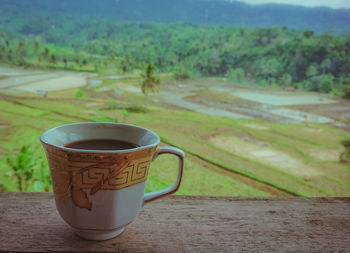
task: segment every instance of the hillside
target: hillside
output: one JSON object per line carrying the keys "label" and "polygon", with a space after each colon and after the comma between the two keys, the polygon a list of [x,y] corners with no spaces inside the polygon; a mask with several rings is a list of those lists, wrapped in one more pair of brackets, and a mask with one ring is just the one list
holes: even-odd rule
{"label": "hillside", "polygon": [[[40,135],[47,129],[67,123],[93,121],[128,123],[145,127],[154,131],[161,137],[162,145],[176,146],[186,151],[186,167],[184,172],[183,183],[177,194],[196,195],[248,196],[349,196],[350,165],[339,161],[339,156],[344,150],[341,141],[350,137],[349,133],[338,128],[349,116],[348,110],[350,102],[328,96],[301,92],[292,93],[269,89],[253,89],[215,78],[206,78],[178,83],[170,79],[169,75],[160,75],[163,85],[160,93],[148,96],[148,107],[140,88],[141,79],[135,75],[90,75],[74,72],[26,70],[15,68],[0,68],[0,85],[3,89],[0,94],[0,138],[3,142],[0,148],[0,191],[52,191],[47,162],[39,140]],[[175,157],[162,156],[152,164],[146,188],[149,191],[163,188],[171,184],[176,176],[177,161]],[[17,174],[13,167],[16,158],[19,163],[23,157],[28,157],[27,164],[33,165],[23,167],[22,188],[19,187]],[[48,89],[48,95],[38,95],[34,93],[38,89]],[[79,88],[77,81],[85,78],[87,84],[81,83]],[[68,90],[69,82],[77,85]],[[314,113],[315,107],[320,110]]]}
{"label": "hillside", "polygon": [[[73,15],[81,15],[88,16],[92,18],[102,18],[121,21],[144,21],[163,22],[167,23],[180,21],[200,24],[233,25],[247,27],[260,27],[285,26],[295,29],[310,29],[317,32],[323,32],[327,30],[332,30],[338,32],[349,31],[350,27],[350,10],[337,10],[323,7],[313,8],[309,8],[291,5],[270,4],[258,5],[255,6],[236,1],[232,2],[221,0],[179,0],[175,1],[167,0],[104,0],[100,1],[88,0],[63,1],[57,0],[34,0],[30,1],[16,0],[2,0],[0,12],[0,24],[5,25],[8,20],[8,16],[17,17],[24,15],[28,15],[39,18],[43,15],[54,19],[54,15],[64,13],[69,19]],[[25,8],[26,12],[22,13]]]}
{"label": "hillside", "polygon": [[[212,26],[183,23],[121,22],[91,18],[81,15],[72,16],[67,19],[68,14],[62,13],[52,17],[28,16],[23,15],[17,18],[15,22],[9,22],[0,32],[0,63],[31,68],[73,69],[72,70],[102,72],[108,69],[122,73],[137,71],[151,63],[161,72],[173,73],[174,78],[178,80],[201,77],[218,76],[242,82],[253,83],[262,86],[293,86],[294,88],[333,94],[337,96],[350,97],[350,79],[348,74],[350,67],[350,35],[339,35],[330,33],[316,34],[309,30],[294,30],[283,27],[259,28],[244,28],[228,26]],[[40,20],[47,20],[46,24]]]}

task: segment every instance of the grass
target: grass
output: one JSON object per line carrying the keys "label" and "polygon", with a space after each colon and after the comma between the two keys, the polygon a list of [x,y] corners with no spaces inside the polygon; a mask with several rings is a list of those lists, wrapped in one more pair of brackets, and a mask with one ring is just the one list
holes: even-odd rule
{"label": "grass", "polygon": [[[213,117],[196,113],[176,111],[172,113],[171,119],[166,120],[159,115],[161,110],[157,110],[158,114],[157,118],[152,118],[152,123],[146,119],[143,124],[147,127],[152,128],[162,136],[163,140],[208,160],[213,163],[232,170],[252,178],[258,181],[268,183],[274,185],[279,188],[301,196],[322,196],[345,195],[349,194],[347,187],[344,187],[348,181],[349,176],[348,165],[340,165],[342,169],[342,175],[338,175],[333,170],[333,177],[342,182],[341,185],[332,183],[326,184],[324,178],[328,175],[322,172],[320,177],[305,178],[291,173],[287,173],[277,167],[272,167],[244,157],[226,151],[214,146],[207,140],[209,136],[215,134],[220,134],[224,132],[234,135],[249,135],[253,133],[247,130],[240,125],[248,120],[234,120],[226,118],[222,118],[217,120]],[[268,123],[273,130],[268,132],[267,136],[256,134],[260,139],[267,141],[278,150],[282,150],[303,161],[310,160],[304,153],[303,148],[310,147],[310,143],[309,138],[304,141],[298,138],[294,139],[295,125],[284,125],[284,130],[283,134],[279,135],[275,132],[273,132],[274,128],[279,129],[282,124],[274,123],[275,124]],[[333,128],[329,139],[334,143],[339,143],[342,138],[348,134],[337,130],[334,135]],[[309,161],[309,166],[313,166],[317,169],[319,165],[320,161]],[[326,151],[328,144],[326,141],[322,146]],[[249,122],[264,124],[263,122],[249,120]],[[318,144],[311,147],[319,147],[321,143],[316,143]],[[289,139],[285,136],[289,133]],[[189,123],[187,119],[192,119]],[[347,174],[344,179],[343,174]],[[314,136],[312,134],[311,141]]]}
{"label": "grass", "polygon": [[[0,100],[0,137],[3,144],[0,150],[0,185],[11,191],[17,191],[16,181],[8,175],[11,171],[5,160],[9,156],[14,156],[23,145],[31,144],[34,149],[35,156],[39,159],[45,160],[44,152],[39,141],[40,135],[49,128],[64,124],[85,121],[104,121],[136,124],[151,129],[160,135],[163,142],[183,149],[187,154],[183,184],[177,194],[204,195],[242,196],[269,196],[269,192],[253,185],[248,184],[227,176],[211,169],[198,162],[198,156],[204,163],[230,170],[253,181],[259,182],[298,196],[350,196],[350,166],[346,164],[341,164],[335,160],[323,160],[313,156],[309,151],[316,150],[327,152],[332,149],[336,150],[342,147],[340,143],[342,139],[349,138],[349,133],[319,124],[296,125],[266,122],[257,120],[239,120],[222,117],[211,116],[199,113],[179,110],[170,110],[153,105],[146,108],[143,104],[144,96],[126,93],[122,96],[112,96],[107,92],[84,89],[84,96],[80,99],[75,99],[78,88],[50,93],[48,98],[40,98],[32,96],[6,96],[6,100]],[[266,143],[268,149],[277,150],[297,160],[302,164],[317,170],[318,175],[306,177],[282,169],[278,164],[272,165],[253,158],[248,154],[234,152],[212,142],[211,138],[217,136],[233,137],[243,142],[247,136],[252,140]],[[158,158],[151,166],[146,187],[147,192],[165,187],[173,183],[176,176],[177,162],[174,157],[164,155]],[[102,84],[112,88],[117,82],[121,82],[124,86],[137,83],[137,79],[114,81],[106,81]],[[206,97],[210,96],[206,90],[200,94]],[[256,129],[246,125],[256,125],[262,127]],[[257,144],[252,143],[246,145],[252,147]]]}
{"label": "grass", "polygon": [[[15,155],[22,145],[31,144],[35,152],[35,156],[39,159],[45,160],[43,149],[39,141],[39,137],[45,130],[58,125],[75,122],[74,117],[82,117],[82,112],[85,108],[83,104],[79,101],[66,101],[63,103],[54,99],[43,100],[34,98],[25,100],[21,100],[21,104],[16,104],[18,98],[14,98],[9,101],[0,101],[1,107],[7,109],[0,112],[0,116],[4,119],[8,119],[7,133],[1,132],[3,139],[6,135],[7,139],[3,147],[7,154],[0,157],[0,184],[10,191],[17,191],[16,180],[9,175],[11,171],[6,162],[6,157]],[[188,158],[186,162],[186,168],[183,185],[178,194],[191,194],[230,195],[259,196],[267,196],[268,194],[248,186],[242,183],[211,171],[193,162]],[[161,157],[152,165],[150,172],[146,190],[151,191],[164,187],[166,185],[171,184],[174,179],[177,165],[174,159]],[[129,121],[140,120],[140,117],[148,111],[142,107],[127,107],[131,114]],[[98,117],[95,121],[106,121],[106,118],[111,119],[102,111],[96,110]],[[122,110],[118,110],[112,114],[119,114],[121,118]],[[86,117],[87,121],[95,120]],[[192,182],[195,177],[197,182]],[[34,190],[31,186],[28,190]],[[72,91],[72,96],[74,95],[74,91]]]}
{"label": "grass", "polygon": [[[192,161],[191,156],[187,155],[186,160],[186,168],[184,172],[183,183],[177,194],[192,195],[206,195],[229,196],[270,196],[267,193],[253,188],[245,184],[221,174],[216,173]],[[175,182],[177,170],[177,159],[169,155],[163,155],[156,160],[151,166],[149,174],[149,180],[146,185],[147,191],[151,191],[168,186]]]}

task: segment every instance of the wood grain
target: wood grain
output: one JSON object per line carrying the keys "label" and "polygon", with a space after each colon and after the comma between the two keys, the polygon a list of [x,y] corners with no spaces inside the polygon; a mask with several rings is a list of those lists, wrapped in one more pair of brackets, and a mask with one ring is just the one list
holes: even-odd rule
{"label": "wood grain", "polygon": [[0,193],[0,251],[66,252],[216,252],[350,252],[350,198],[241,198],[219,197],[171,196],[145,205],[136,221],[129,225],[122,235],[110,240],[99,242],[84,240],[75,235],[59,216],[56,210],[52,193]]}

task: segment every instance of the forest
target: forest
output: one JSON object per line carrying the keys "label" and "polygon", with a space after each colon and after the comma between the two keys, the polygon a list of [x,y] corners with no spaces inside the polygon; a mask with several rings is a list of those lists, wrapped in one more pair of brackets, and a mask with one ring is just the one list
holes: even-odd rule
{"label": "forest", "polygon": [[[337,96],[350,97],[350,33],[346,30],[336,32],[328,31],[317,32],[310,29],[295,29],[285,26],[253,27],[211,23],[181,22],[123,21],[114,16],[105,8],[103,18],[99,4],[91,2],[80,8],[72,3],[68,11],[67,6],[56,1],[45,2],[38,0],[29,6],[24,1],[4,2],[0,18],[0,63],[33,68],[68,69],[74,70],[100,72],[110,68],[123,73],[145,68],[151,62],[159,72],[173,73],[175,79],[206,77],[220,77],[244,84],[256,84],[262,86],[292,87],[296,89],[326,93],[331,93]],[[313,12],[315,18],[328,11],[334,16],[336,11],[324,9],[307,9],[299,7],[302,11],[296,12],[296,8],[289,7],[290,11],[301,14],[307,10],[309,14]],[[119,10],[109,1],[103,1],[123,17],[130,6],[125,1],[117,2],[124,7]],[[161,20],[159,9],[165,6],[158,4],[153,8],[154,18]],[[194,9],[198,1],[189,1],[187,6],[182,6],[182,10]],[[343,22],[347,16],[347,10],[339,11],[338,22]],[[323,20],[317,29],[325,28],[327,22]],[[223,7],[225,4],[218,1],[215,9]],[[22,7],[31,11],[19,15]],[[136,9],[128,14],[129,19],[135,16]],[[96,7],[96,14],[91,14],[91,7]],[[147,13],[142,17],[147,20]],[[242,8],[249,8],[241,4]],[[209,5],[213,3],[204,2]],[[234,8],[230,5],[226,7]]]}

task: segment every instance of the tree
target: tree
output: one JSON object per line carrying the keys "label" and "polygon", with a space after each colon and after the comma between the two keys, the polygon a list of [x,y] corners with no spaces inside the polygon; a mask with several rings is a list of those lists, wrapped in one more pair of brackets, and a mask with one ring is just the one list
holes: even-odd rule
{"label": "tree", "polygon": [[25,50],[25,44],[23,42],[19,42],[18,45],[17,49],[17,53],[20,54],[24,52]]}
{"label": "tree", "polygon": [[122,70],[122,71],[124,74],[127,70],[127,65],[125,61],[123,59],[120,64],[120,66]]}
{"label": "tree", "polygon": [[56,64],[57,60],[56,61],[56,56],[53,54],[52,53],[50,60],[50,61],[52,64]]}
{"label": "tree", "polygon": [[330,59],[328,58],[324,59],[321,63],[320,66],[322,69],[322,74],[328,73],[327,72],[329,68],[330,68],[332,63]]}
{"label": "tree", "polygon": [[174,68],[173,75],[174,79],[177,80],[184,80],[190,78],[191,76],[190,68],[187,66],[182,65],[178,65],[178,66]]}
{"label": "tree", "polygon": [[156,88],[160,85],[160,79],[154,76],[155,66],[151,63],[149,63],[146,68],[145,73],[142,74],[143,80],[141,84],[141,89],[143,94],[146,95],[150,92],[156,92]]}
{"label": "tree", "polygon": [[328,93],[332,90],[334,85],[333,80],[334,79],[333,75],[329,74],[325,75],[319,75],[311,77],[306,83],[305,85],[305,89],[309,91],[314,91],[319,92]]}
{"label": "tree", "polygon": [[325,75],[321,75],[321,79],[319,87],[319,91],[324,93],[328,93],[333,90],[334,86],[333,79],[334,81],[334,76],[331,74],[327,74]]}
{"label": "tree", "polygon": [[307,68],[306,72],[306,76],[309,78],[318,74],[317,68],[315,66],[311,65]]}
{"label": "tree", "polygon": [[79,66],[80,65],[80,61],[78,57],[76,57],[75,60],[76,66]]}
{"label": "tree", "polygon": [[4,59],[6,51],[4,46],[0,46],[0,59],[1,61],[3,57]]}
{"label": "tree", "polygon": [[37,54],[38,54],[40,46],[39,42],[37,41],[35,41],[34,44],[34,53]]}
{"label": "tree", "polygon": [[7,57],[8,61],[12,61],[12,50],[9,50],[7,54]]}
{"label": "tree", "polygon": [[237,80],[235,81],[240,81],[244,80],[245,76],[245,72],[243,68],[238,68],[234,69],[229,69],[226,74],[225,76],[230,79]]}
{"label": "tree", "polygon": [[47,61],[48,61],[50,53],[49,49],[47,48],[46,47],[43,54],[43,58]]}
{"label": "tree", "polygon": [[281,79],[281,84],[284,86],[290,86],[292,82],[292,78],[290,74],[286,73],[284,74],[283,75]]}
{"label": "tree", "polygon": [[342,85],[342,93],[343,93],[342,97],[348,99],[350,99],[350,84],[346,84]]}
{"label": "tree", "polygon": [[42,57],[40,56],[38,56],[37,61],[37,63],[36,63],[38,67],[41,67],[43,62]]}
{"label": "tree", "polygon": [[276,77],[279,72],[281,67],[281,63],[275,58],[271,58],[262,62],[261,71],[264,76],[265,79],[267,79],[270,77]]}
{"label": "tree", "polygon": [[122,60],[120,64],[120,68],[121,68],[123,73],[125,73],[129,71],[130,71],[131,67],[131,63],[130,59],[128,55],[126,55],[125,59]]}
{"label": "tree", "polygon": [[309,38],[313,36],[314,34],[314,32],[310,30],[305,30],[307,31],[304,31],[303,35],[305,36],[303,37]]}
{"label": "tree", "polygon": [[68,62],[66,58],[64,56],[63,60],[65,67],[66,70],[67,68],[67,62]]}
{"label": "tree", "polygon": [[25,44],[23,42],[19,42],[18,45],[17,49],[16,50],[16,57],[19,64],[20,65],[24,65],[24,59],[26,55],[26,53]]}

